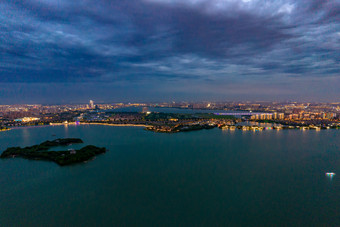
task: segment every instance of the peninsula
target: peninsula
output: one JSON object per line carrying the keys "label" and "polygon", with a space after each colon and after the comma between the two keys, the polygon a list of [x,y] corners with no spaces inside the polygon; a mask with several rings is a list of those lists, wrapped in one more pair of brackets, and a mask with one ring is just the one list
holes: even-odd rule
{"label": "peninsula", "polygon": [[46,141],[40,144],[22,148],[18,147],[12,147],[8,148],[1,154],[0,158],[22,157],[27,159],[40,160],[53,161],[61,166],[73,164],[86,161],[94,157],[95,156],[106,152],[106,148],[102,148],[91,145],[86,146],[78,150],[70,149],[62,151],[49,151],[50,148],[60,146],[66,146],[72,144],[84,143],[81,139],[77,138],[67,138],[63,139],[58,139],[51,141]]}
{"label": "peninsula", "polygon": [[1,131],[7,131],[11,129],[7,127],[2,127],[1,125],[0,130]]}

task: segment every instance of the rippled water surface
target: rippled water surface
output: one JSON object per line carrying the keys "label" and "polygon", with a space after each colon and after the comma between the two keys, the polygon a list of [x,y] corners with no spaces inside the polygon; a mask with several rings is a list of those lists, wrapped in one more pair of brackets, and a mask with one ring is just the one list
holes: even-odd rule
{"label": "rippled water surface", "polygon": [[[173,134],[159,134],[132,127],[118,127],[94,125],[54,126],[16,129],[0,133],[0,151],[10,146],[27,146],[58,138],[75,137],[83,139],[85,143],[106,147],[109,151],[89,162],[65,167],[61,167],[52,162],[23,160],[19,158],[0,160],[0,226],[188,226],[340,226],[340,130],[306,131],[295,130],[254,132],[237,130],[233,132],[216,129]],[[332,180],[326,177],[325,173],[330,171],[338,173]]]}

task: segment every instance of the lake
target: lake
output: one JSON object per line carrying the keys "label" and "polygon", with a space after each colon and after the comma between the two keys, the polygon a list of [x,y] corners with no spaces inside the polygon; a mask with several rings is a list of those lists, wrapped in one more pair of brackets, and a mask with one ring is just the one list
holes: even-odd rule
{"label": "lake", "polygon": [[[51,162],[27,160],[18,158],[0,160],[0,226],[340,226],[340,140],[340,130],[304,131],[297,130],[267,131],[256,132],[248,131],[224,131],[217,129],[171,134],[163,134],[147,131],[139,127],[118,127],[98,125],[82,125],[78,126],[56,126],[21,128],[0,133],[0,151],[12,146],[28,146],[58,138],[75,137],[83,139],[86,144],[106,147],[109,151],[86,163],[63,167]],[[325,176],[325,172],[334,172],[339,174],[332,179]]]}

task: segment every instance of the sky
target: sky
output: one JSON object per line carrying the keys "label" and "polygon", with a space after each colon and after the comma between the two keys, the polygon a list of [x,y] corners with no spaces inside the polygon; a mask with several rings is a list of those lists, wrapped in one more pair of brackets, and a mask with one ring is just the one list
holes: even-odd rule
{"label": "sky", "polygon": [[256,100],[275,101],[286,100],[309,101],[340,101],[340,0],[128,0],[1,0],[0,5],[0,104],[27,103],[84,103],[91,99],[98,103],[102,102],[183,101],[229,101]]}

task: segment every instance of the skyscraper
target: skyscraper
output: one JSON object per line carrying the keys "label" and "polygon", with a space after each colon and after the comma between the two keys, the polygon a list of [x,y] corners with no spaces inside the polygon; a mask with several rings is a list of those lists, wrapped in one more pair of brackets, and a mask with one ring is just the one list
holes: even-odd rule
{"label": "skyscraper", "polygon": [[94,107],[94,102],[95,101],[91,100],[89,102],[89,107],[90,109],[94,109],[95,105]]}

